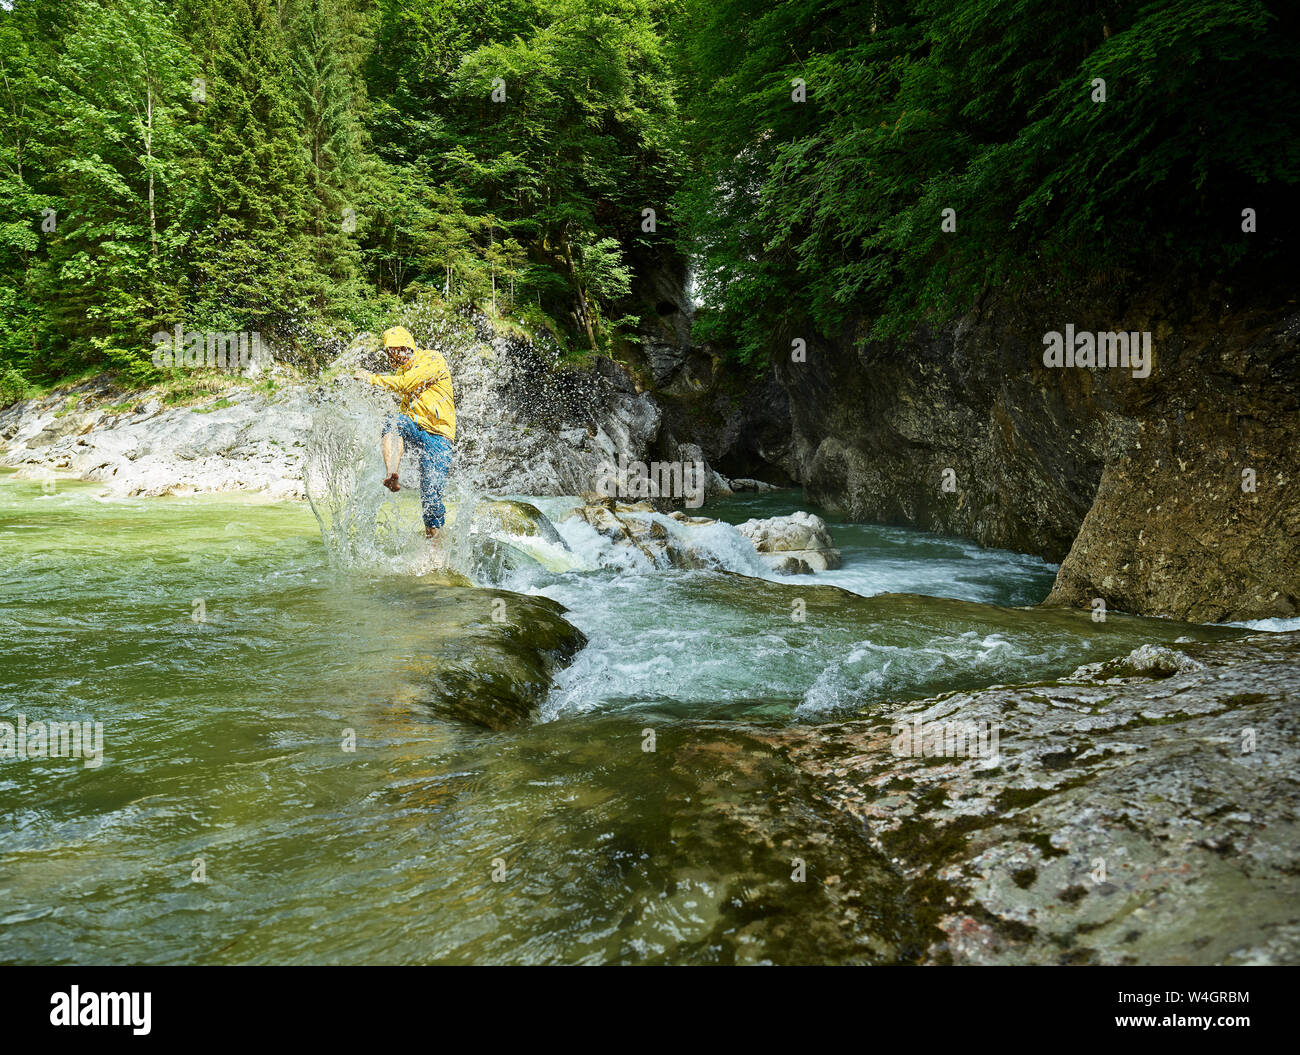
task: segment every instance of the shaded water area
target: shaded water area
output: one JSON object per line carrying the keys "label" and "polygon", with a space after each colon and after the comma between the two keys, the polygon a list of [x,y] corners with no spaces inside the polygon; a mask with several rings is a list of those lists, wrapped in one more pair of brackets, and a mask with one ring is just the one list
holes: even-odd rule
{"label": "shaded water area", "polygon": [[[309,507],[231,498],[103,499],[95,485],[62,483],[49,495],[35,482],[0,481],[0,719],[102,721],[104,765],[47,757],[0,758],[0,961],[27,963],[905,962],[918,959],[932,935],[918,898],[819,797],[817,787],[752,734],[769,725],[846,718],[886,700],[998,682],[1060,676],[1082,663],[1199,630],[1159,621],[1016,610],[1045,596],[1055,569],[1038,560],[915,532],[831,523],[846,567],[808,580],[765,576],[725,523],[701,533],[715,566],[692,571],[647,567],[614,552],[583,525],[558,519],[566,556],[501,574],[496,585],[558,600],[589,642],[540,701],[535,720],[495,732],[448,714],[438,680],[458,656],[461,672],[489,674],[493,591],[445,588],[395,559],[421,548],[408,492],[373,514],[395,540],[383,560],[332,561]],[[803,507],[795,492],[712,503],[701,512],[733,522]],[[538,505],[561,519],[566,501],[542,498]],[[792,878],[793,859],[807,863],[803,882]]]}

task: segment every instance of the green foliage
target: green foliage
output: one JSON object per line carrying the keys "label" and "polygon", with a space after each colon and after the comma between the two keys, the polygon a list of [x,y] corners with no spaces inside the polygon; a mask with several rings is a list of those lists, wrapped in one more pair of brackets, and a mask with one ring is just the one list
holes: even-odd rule
{"label": "green foliage", "polygon": [[[574,333],[603,348],[618,329],[643,207],[663,208],[676,186],[675,105],[664,22],[675,0],[527,0],[472,9],[456,0],[18,0],[0,9],[0,314],[0,364],[11,378],[56,378],[97,364],[141,381],[156,379],[150,337],[157,330],[257,331],[310,367],[384,307],[429,290],[497,312],[527,314],[565,345]],[[507,85],[504,102],[490,98],[497,76]]]}
{"label": "green foliage", "polygon": [[[712,310],[704,326],[735,341],[746,357],[763,353],[781,324],[811,317],[827,332],[856,319],[872,320],[878,336],[967,310],[984,289],[1019,283],[1045,285],[1108,273],[1162,274],[1178,267],[1203,281],[1253,258],[1257,268],[1286,252],[1300,150],[1300,85],[1293,73],[1300,35],[1293,9],[1263,0],[1161,0],[1124,6],[1101,0],[926,0],[849,5],[826,0],[695,0],[682,61],[692,93],[690,138],[698,161],[679,195]],[[1271,213],[1272,233],[1252,240],[1240,228],[1243,206]],[[807,102],[791,102],[792,79],[807,83]],[[941,229],[944,209],[955,210],[956,233]],[[1093,99],[1097,78],[1105,80],[1106,100]]]}
{"label": "green foliage", "polygon": [[439,6],[443,19],[422,18],[426,5],[384,3],[384,66],[372,83],[389,91],[379,122],[386,135],[380,150],[389,161],[410,160],[427,168],[422,184],[438,183],[458,196],[478,227],[461,222],[448,202],[439,205],[461,240],[446,235],[429,246],[430,257],[444,257],[446,290],[465,288],[480,298],[485,287],[512,306],[530,301],[554,317],[567,317],[595,348],[612,334],[612,310],[629,289],[627,254],[641,238],[642,209],[662,211],[677,182],[676,104],[663,19],[676,5],[645,0],[548,0],[473,16]]}
{"label": "green foliage", "polygon": [[26,398],[31,388],[29,383],[20,371],[13,367],[0,369],[0,407],[5,407],[16,401]]}
{"label": "green foliage", "polygon": [[[692,255],[705,305],[695,317],[695,335],[758,364],[781,336],[812,321],[828,333],[867,322],[886,335],[968,309],[986,288],[1177,272],[1242,288],[1249,274],[1285,275],[1300,158],[1299,14],[1276,0],[872,0],[522,0],[476,5],[457,0],[11,0],[0,8],[0,362],[5,394],[93,368],[112,367],[133,380],[155,380],[150,337],[157,330],[253,331],[313,369],[361,327],[382,328],[410,302],[439,298],[553,338],[563,354],[609,352],[635,339],[630,297],[637,269],[675,249]],[[1257,210],[1259,234],[1241,233],[1241,209]],[[791,101],[794,79],[806,82],[806,102]],[[644,209],[656,210],[656,232],[643,230]],[[1106,102],[1093,101],[1096,78],[1106,80]],[[940,226],[946,209],[956,214],[955,234]]]}

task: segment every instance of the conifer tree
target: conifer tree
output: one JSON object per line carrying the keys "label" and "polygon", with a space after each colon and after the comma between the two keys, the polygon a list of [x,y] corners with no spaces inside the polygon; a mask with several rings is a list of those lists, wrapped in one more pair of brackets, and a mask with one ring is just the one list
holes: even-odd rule
{"label": "conifer tree", "polygon": [[247,326],[284,338],[296,338],[309,315],[316,276],[315,256],[309,235],[315,203],[309,182],[310,159],[293,100],[291,48],[274,6],[266,0],[214,0],[217,10],[215,61],[202,112],[206,133],[204,165],[188,219],[194,265],[190,303],[199,321],[214,328],[232,330]]}

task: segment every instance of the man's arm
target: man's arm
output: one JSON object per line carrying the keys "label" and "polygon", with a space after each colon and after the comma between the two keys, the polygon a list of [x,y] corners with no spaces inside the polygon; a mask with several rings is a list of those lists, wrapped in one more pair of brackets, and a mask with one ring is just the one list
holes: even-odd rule
{"label": "man's arm", "polygon": [[402,386],[402,374],[383,375],[367,373],[363,371],[357,375],[360,379],[402,395],[404,390]]}
{"label": "man's arm", "polygon": [[409,372],[406,374],[378,375],[357,368],[351,375],[354,379],[377,385],[399,394],[405,394],[407,390],[404,379],[409,376]]}
{"label": "man's arm", "polygon": [[371,374],[364,378],[371,383],[378,385],[403,396],[413,396],[449,377],[449,372],[443,357],[435,352],[415,359],[408,369],[397,374],[385,375]]}

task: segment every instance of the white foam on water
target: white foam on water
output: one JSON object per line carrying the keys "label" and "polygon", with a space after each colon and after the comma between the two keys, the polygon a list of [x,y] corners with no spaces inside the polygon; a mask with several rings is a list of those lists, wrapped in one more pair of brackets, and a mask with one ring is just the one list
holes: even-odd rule
{"label": "white foam on water", "polygon": [[835,627],[795,630],[779,612],[770,618],[739,611],[721,595],[714,599],[710,586],[710,571],[727,571],[786,585],[837,586],[867,596],[885,592],[922,592],[977,601],[1006,603],[1006,585],[1050,569],[1044,561],[914,532],[883,530],[883,541],[843,545],[844,568],[835,572],[790,576],[774,573],[731,523],[690,524],[656,512],[623,512],[620,516],[661,525],[673,544],[689,552],[702,570],[669,569],[632,546],[615,543],[578,518],[563,519],[581,500],[565,498],[528,499],[550,518],[572,550],[575,568],[562,576],[533,577],[526,591],[547,595],[569,608],[568,618],[588,636],[589,643],[568,668],[559,672],[542,715],[544,720],[603,707],[635,704],[716,708],[785,700],[798,718],[814,719],[946,677],[997,681],[1007,672],[1063,657],[1068,646],[1061,640],[1032,642],[985,631],[969,631],[905,646],[856,641]]}
{"label": "white foam on water", "polygon": [[[605,537],[587,522],[577,517],[565,519],[568,513],[581,504],[580,500],[567,498],[526,498],[551,520],[573,554],[574,567],[584,570],[611,569],[651,574],[668,569],[670,565],[654,543],[647,543],[648,553],[637,546]],[[732,525],[721,522],[704,525],[684,523],[659,512],[622,512],[618,515],[626,520],[661,525],[673,545],[688,550],[704,568],[736,572],[757,577],[779,580],[758,557],[750,543]]]}
{"label": "white foam on water", "polygon": [[732,525],[720,521],[713,524],[703,525],[685,524],[670,517],[653,514],[653,518],[666,525],[670,531],[697,552],[711,567],[776,581],[788,578],[774,573],[757,554],[751,542]]}
{"label": "white foam on water", "polygon": [[[677,570],[647,574],[606,569],[591,577],[580,574],[566,575],[537,591],[569,607],[569,619],[582,629],[590,641],[570,666],[556,673],[553,689],[541,712],[542,720],[613,706],[642,704],[715,708],[734,700],[762,697],[793,699],[804,682],[807,656],[788,635],[755,624],[753,615],[742,615],[725,603],[710,598],[702,573]],[[755,684],[756,672],[762,672],[762,684]]]}
{"label": "white foam on water", "polygon": [[1227,623],[1226,625],[1267,632],[1286,632],[1300,630],[1300,616],[1291,618],[1268,618]]}
{"label": "white foam on water", "polygon": [[[874,529],[896,549],[905,550],[922,538],[929,552],[924,559],[905,552],[896,557],[873,552],[868,557],[851,544],[841,546],[844,563],[840,569],[801,575],[780,574],[771,569],[733,525],[721,520],[705,525],[689,524],[660,513],[628,512],[619,516],[662,525],[676,544],[691,551],[704,567],[734,572],[774,582],[835,586],[865,597],[890,592],[913,592],[987,603],[1006,603],[1001,595],[1007,580],[1041,579],[1054,572],[1055,566],[1036,556],[984,549],[972,542],[926,535],[904,529]],[[585,568],[615,567],[650,571],[656,566],[630,547],[604,539],[581,519],[563,520],[571,511],[583,504],[576,496],[526,498],[554,522],[559,532],[583,557]]]}
{"label": "white foam on water", "polygon": [[943,638],[942,646],[902,647],[875,643],[869,640],[856,643],[845,657],[822,670],[795,710],[796,717],[807,719],[819,718],[863,704],[873,698],[906,689],[920,680],[934,676],[945,670],[962,675],[978,672],[994,676],[1019,657],[1017,646],[997,633],[982,635],[975,630]]}
{"label": "white foam on water", "polygon": [[568,545],[576,560],[580,570],[591,571],[602,568],[653,573],[656,569],[654,562],[638,548],[628,545],[617,545],[583,520],[573,518],[555,523],[556,530]]}

